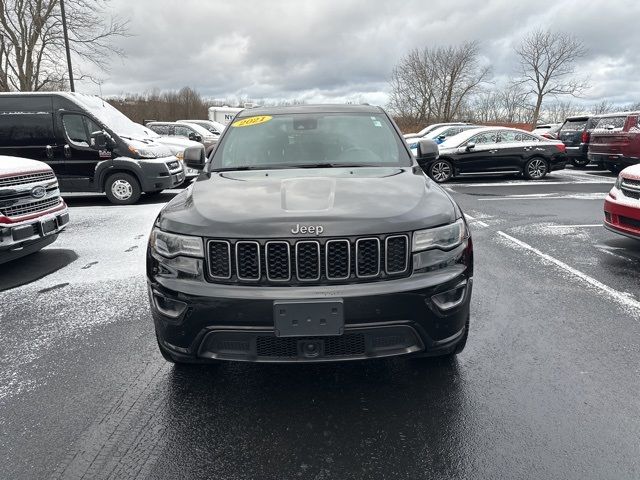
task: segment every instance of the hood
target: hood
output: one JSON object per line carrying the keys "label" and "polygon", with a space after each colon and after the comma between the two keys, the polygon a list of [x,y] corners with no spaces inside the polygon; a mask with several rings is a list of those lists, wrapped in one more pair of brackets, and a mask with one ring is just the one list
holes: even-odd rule
{"label": "hood", "polygon": [[396,168],[377,167],[373,168],[349,168],[223,172],[201,175],[196,182],[172,200],[161,212],[159,220],[161,229],[178,233],[221,238],[277,238],[294,236],[291,230],[297,226],[322,226],[322,236],[326,237],[404,232],[450,223],[455,220],[457,212],[451,199],[439,186],[430,180],[416,167]]}
{"label": "hood", "polygon": [[168,157],[173,155],[171,148],[163,144],[159,143],[157,138],[149,138],[145,139],[128,137],[120,137],[126,142],[127,146],[132,147],[139,151],[149,159],[152,154],[156,158],[161,158]]}
{"label": "hood", "polygon": [[0,155],[0,177],[4,177],[9,176],[51,171],[51,168],[46,164],[42,162],[18,157]]}
{"label": "hood", "polygon": [[155,141],[172,149],[173,153],[178,153],[189,147],[198,147],[202,145],[202,144],[198,142],[192,141],[184,137],[174,136],[161,136],[153,139]]}
{"label": "hood", "polygon": [[635,180],[640,180],[640,164],[636,164],[628,167],[623,170],[622,170],[621,174],[623,178],[625,178]]}

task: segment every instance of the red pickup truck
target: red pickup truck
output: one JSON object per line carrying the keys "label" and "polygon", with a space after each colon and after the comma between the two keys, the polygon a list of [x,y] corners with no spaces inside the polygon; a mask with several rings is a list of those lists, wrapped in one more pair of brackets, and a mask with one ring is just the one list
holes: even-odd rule
{"label": "red pickup truck", "polygon": [[588,149],[588,157],[590,161],[601,164],[612,172],[616,173],[628,166],[640,163],[640,112],[623,112],[601,116],[590,136],[590,141]]}
{"label": "red pickup truck", "polygon": [[16,157],[0,156],[0,264],[31,254],[54,242],[60,231],[64,229],[69,221],[68,206],[61,197],[56,176],[48,165],[42,162]]}

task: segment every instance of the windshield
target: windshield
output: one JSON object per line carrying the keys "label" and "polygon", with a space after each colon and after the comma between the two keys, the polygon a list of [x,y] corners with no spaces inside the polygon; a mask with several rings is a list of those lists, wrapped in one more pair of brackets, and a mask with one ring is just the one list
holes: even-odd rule
{"label": "windshield", "polygon": [[177,123],[176,126],[178,126],[182,123],[182,124],[187,125],[191,128],[199,135],[204,138],[205,137],[209,137],[211,136],[211,132],[202,126],[198,124],[189,122],[181,122],[181,123]]}
{"label": "windshield", "polygon": [[475,129],[469,129],[460,133],[449,137],[443,142],[439,145],[440,149],[449,148],[454,148],[459,146],[466,141],[473,135],[477,133],[477,132],[470,131]]}
{"label": "windshield", "polygon": [[385,115],[375,114],[353,114],[322,113],[318,114],[293,114],[249,117],[238,120],[229,126],[220,146],[215,153],[212,164],[214,169],[224,169],[253,168],[257,169],[280,168],[346,166],[411,166],[411,158],[395,130]]}
{"label": "windshield", "polygon": [[107,102],[96,96],[82,95],[77,95],[76,100],[80,103],[94,116],[107,127],[120,136],[142,139],[149,137],[157,138],[156,134],[142,125],[135,123]]}
{"label": "windshield", "polygon": [[623,128],[627,117],[626,116],[621,116],[603,117],[599,119],[594,129],[600,129],[617,131],[621,131]]}

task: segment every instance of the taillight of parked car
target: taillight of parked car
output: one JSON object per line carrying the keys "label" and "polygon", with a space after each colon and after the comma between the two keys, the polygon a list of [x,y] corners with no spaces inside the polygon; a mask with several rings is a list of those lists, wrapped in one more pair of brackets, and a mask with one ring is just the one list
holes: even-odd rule
{"label": "taillight of parked car", "polygon": [[586,131],[584,131],[582,132],[581,141],[583,143],[588,143],[590,139],[590,133]]}
{"label": "taillight of parked car", "polygon": [[566,153],[566,148],[565,144],[561,143],[558,143],[554,146],[562,153]]}

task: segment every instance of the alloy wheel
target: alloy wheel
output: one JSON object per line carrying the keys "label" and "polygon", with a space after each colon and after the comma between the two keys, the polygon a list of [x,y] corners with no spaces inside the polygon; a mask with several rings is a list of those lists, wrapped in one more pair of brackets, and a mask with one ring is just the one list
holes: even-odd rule
{"label": "alloy wheel", "polygon": [[443,182],[449,179],[451,175],[451,168],[448,163],[442,162],[438,162],[433,165],[431,171],[433,179],[439,182]]}
{"label": "alloy wheel", "polygon": [[547,173],[547,169],[546,162],[540,159],[534,159],[528,164],[527,171],[529,177],[533,179],[539,179],[544,177]]}

